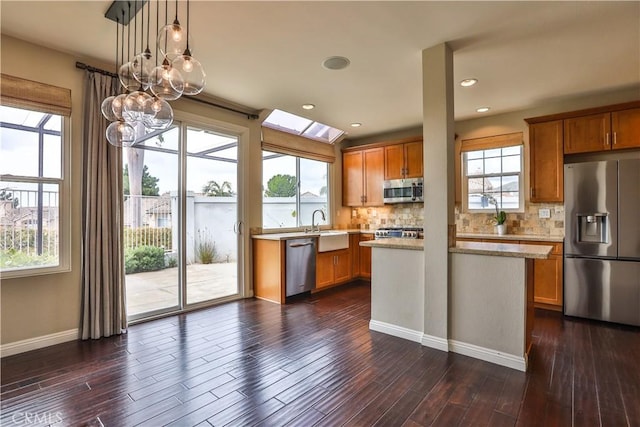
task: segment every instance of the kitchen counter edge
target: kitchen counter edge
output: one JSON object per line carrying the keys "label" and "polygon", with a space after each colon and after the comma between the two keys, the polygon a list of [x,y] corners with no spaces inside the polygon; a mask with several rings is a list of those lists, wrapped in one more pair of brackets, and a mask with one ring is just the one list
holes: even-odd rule
{"label": "kitchen counter edge", "polygon": [[455,253],[481,255],[540,259],[547,259],[550,253],[553,249],[553,246],[502,243],[484,242],[464,242],[457,242],[455,247],[448,248],[450,253]]}
{"label": "kitchen counter edge", "polygon": [[527,241],[536,241],[560,243],[564,242],[564,237],[560,236],[540,235],[524,235],[510,234],[502,235],[486,233],[460,233],[456,234],[456,238],[473,239],[487,239],[504,240]]}
{"label": "kitchen counter edge", "polygon": [[[320,233],[316,232],[308,232],[300,231],[298,232],[271,233],[251,235],[251,238],[255,239],[268,240],[286,240],[302,238],[306,238],[319,237]],[[323,231],[327,231],[346,232],[349,234],[372,234],[376,231],[367,229],[363,230],[359,229],[331,229],[329,230],[320,230]]]}

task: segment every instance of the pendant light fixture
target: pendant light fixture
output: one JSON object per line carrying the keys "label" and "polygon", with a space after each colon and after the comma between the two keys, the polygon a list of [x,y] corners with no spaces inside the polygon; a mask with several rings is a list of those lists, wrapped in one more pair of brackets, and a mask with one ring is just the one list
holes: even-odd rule
{"label": "pendant light fixture", "polygon": [[189,3],[187,3],[187,14],[186,47],[182,55],[178,56],[173,62],[173,67],[179,70],[183,76],[184,80],[183,94],[188,95],[195,95],[203,91],[205,84],[205,72],[200,62],[192,56],[189,37],[190,33],[189,28],[190,22],[190,12]]}
{"label": "pendant light fixture", "polygon": [[[189,26],[190,3],[186,0],[187,18],[186,30],[181,25],[178,18],[178,1],[175,2],[175,17],[173,23],[168,24],[168,1],[165,0],[165,24],[158,33],[154,58],[149,43],[151,3],[156,3],[156,28],[159,28],[159,1],[132,1],[115,0],[105,16],[115,21],[117,29],[122,25],[120,45],[121,61],[118,61],[118,31],[116,31],[116,64],[120,85],[124,92],[119,95],[107,97],[101,105],[102,114],[112,123],[107,127],[106,135],[109,142],[117,146],[132,146],[138,138],[149,132],[168,129],[173,122],[173,110],[168,101],[173,101],[183,95],[196,95],[205,88],[205,73],[201,64],[192,54],[192,43]],[[125,62],[125,41],[124,26],[130,24],[135,14],[133,37],[133,58],[131,54],[131,26],[127,32],[127,57]],[[137,12],[141,10],[140,52],[138,52]],[[146,46],[143,51],[145,31],[144,3],[147,3],[146,38]]]}

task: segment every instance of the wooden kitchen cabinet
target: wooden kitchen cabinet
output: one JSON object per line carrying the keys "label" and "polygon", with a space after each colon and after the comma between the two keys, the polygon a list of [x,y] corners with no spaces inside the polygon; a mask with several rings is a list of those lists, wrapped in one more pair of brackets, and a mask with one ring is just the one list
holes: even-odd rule
{"label": "wooden kitchen cabinet", "polygon": [[621,110],[564,119],[564,154],[568,154],[614,150],[640,147],[640,107]]}
{"label": "wooden kitchen cabinet", "polygon": [[640,108],[633,109],[630,109],[618,111],[611,113],[611,125],[613,133],[613,138],[612,149],[640,148]]}
{"label": "wooden kitchen cabinet", "polygon": [[285,241],[253,239],[253,270],[254,294],[256,298],[262,299],[282,304],[286,303],[285,279]]}
{"label": "wooden kitchen cabinet", "polygon": [[360,240],[360,233],[354,233],[349,236],[350,240],[349,247],[351,251],[352,269],[351,268],[352,277],[356,278],[360,276],[360,248],[359,244]]}
{"label": "wooden kitchen cabinet", "polygon": [[[359,277],[369,279],[371,279],[371,267],[372,247],[359,246]],[[360,234],[360,241],[366,241],[375,239],[373,234]]]}
{"label": "wooden kitchen cabinet", "polygon": [[423,142],[420,140],[401,144],[388,145],[384,147],[384,179],[418,178],[423,176]]}
{"label": "wooden kitchen cabinet", "polygon": [[564,170],[563,159],[563,120],[556,120],[551,122],[534,123],[529,125],[530,139],[530,202],[563,202],[563,174]]}
{"label": "wooden kitchen cabinet", "polygon": [[343,206],[383,206],[384,157],[384,148],[381,147],[367,149],[343,152]]}
{"label": "wooden kitchen cabinet", "polygon": [[534,301],[537,307],[550,309],[558,311],[562,311],[563,301],[563,244],[555,242],[541,242],[521,241],[522,244],[546,245],[552,245],[553,249],[548,259],[534,259]]}
{"label": "wooden kitchen cabinet", "polygon": [[611,145],[610,137],[611,127],[611,117],[610,113],[600,113],[586,116],[564,119],[564,154],[570,154],[601,151],[610,149]]}
{"label": "wooden kitchen cabinet", "polygon": [[316,289],[320,289],[349,281],[352,277],[351,273],[352,269],[351,252],[349,248],[335,251],[323,252],[317,253],[316,260]]}

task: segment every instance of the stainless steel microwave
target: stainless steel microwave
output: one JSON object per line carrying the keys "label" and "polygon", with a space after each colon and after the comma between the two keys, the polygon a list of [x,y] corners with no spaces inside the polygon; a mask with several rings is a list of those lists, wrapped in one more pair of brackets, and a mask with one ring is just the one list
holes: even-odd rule
{"label": "stainless steel microwave", "polygon": [[409,179],[403,179],[385,180],[383,183],[383,199],[385,204],[398,203],[408,203],[423,202],[423,178],[413,178]]}

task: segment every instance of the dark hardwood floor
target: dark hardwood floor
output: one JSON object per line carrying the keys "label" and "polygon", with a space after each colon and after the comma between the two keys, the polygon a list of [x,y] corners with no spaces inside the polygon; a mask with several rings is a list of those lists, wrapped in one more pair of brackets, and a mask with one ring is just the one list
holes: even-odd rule
{"label": "dark hardwood floor", "polygon": [[283,307],[259,300],[246,300],[132,326],[125,336],[85,342],[71,342],[2,359],[2,425],[179,426],[284,426],[372,426],[555,426],[640,426],[640,329],[562,317],[559,313],[537,311],[529,373],[524,373],[452,353],[446,353],[368,330],[370,291],[368,283],[362,282],[318,294]]}

